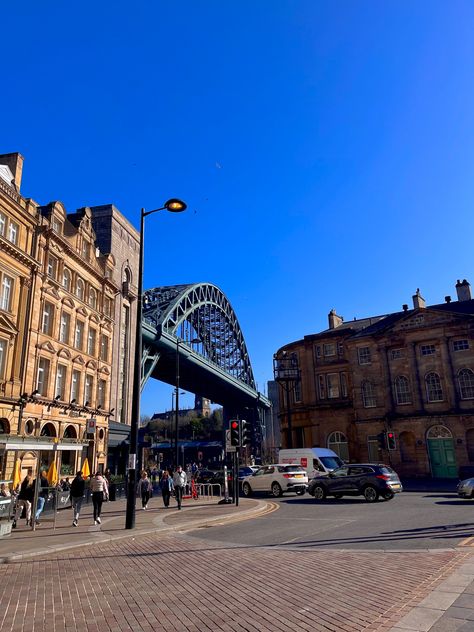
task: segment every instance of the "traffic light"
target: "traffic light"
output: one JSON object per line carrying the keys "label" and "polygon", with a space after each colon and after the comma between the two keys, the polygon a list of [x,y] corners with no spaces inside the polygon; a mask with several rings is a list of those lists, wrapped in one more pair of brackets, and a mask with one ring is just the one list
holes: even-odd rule
{"label": "traffic light", "polygon": [[230,440],[231,446],[236,447],[240,447],[241,431],[240,420],[230,420]]}
{"label": "traffic light", "polygon": [[240,445],[245,447],[251,443],[251,428],[250,423],[245,420],[240,421],[241,427],[241,438]]}
{"label": "traffic light", "polygon": [[391,431],[387,431],[386,434],[386,445],[388,450],[395,450],[396,448],[396,441],[395,434]]}

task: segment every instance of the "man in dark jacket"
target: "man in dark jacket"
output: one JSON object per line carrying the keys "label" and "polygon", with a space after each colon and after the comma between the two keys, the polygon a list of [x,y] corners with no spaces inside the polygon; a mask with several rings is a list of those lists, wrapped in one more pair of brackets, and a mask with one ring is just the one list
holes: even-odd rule
{"label": "man in dark jacket", "polygon": [[78,525],[78,521],[85,491],[85,481],[82,475],[82,471],[78,471],[70,486],[70,493],[73,511],[73,521],[72,526],[77,527]]}

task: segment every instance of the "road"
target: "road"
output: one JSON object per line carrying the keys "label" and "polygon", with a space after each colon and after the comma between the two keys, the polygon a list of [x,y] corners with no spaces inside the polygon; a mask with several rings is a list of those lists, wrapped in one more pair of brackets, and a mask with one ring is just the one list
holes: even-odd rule
{"label": "road", "polygon": [[301,549],[323,549],[394,550],[421,550],[454,548],[474,535],[474,501],[458,499],[455,494],[405,492],[386,502],[367,503],[362,497],[337,499],[330,498],[318,503],[310,495],[301,496],[288,495],[275,500],[276,510],[260,518],[244,522],[191,531],[190,535],[203,539],[250,546],[282,546]]}

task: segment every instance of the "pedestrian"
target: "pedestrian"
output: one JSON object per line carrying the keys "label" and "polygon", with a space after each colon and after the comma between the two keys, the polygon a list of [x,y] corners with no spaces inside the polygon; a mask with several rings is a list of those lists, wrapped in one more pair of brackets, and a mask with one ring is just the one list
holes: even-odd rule
{"label": "pedestrian", "polygon": [[185,486],[187,482],[187,477],[180,464],[179,466],[178,464],[177,469],[174,473],[173,478],[173,485],[175,490],[175,494],[179,510],[181,510],[182,499]]}
{"label": "pedestrian", "polygon": [[70,489],[70,493],[73,512],[73,521],[72,526],[77,527],[82,504],[85,492],[85,481],[81,471],[77,471],[76,475],[71,484]]}
{"label": "pedestrian", "polygon": [[0,488],[0,497],[9,497],[11,496],[9,488],[7,487],[6,483],[1,483]]}
{"label": "pedestrian", "polygon": [[27,474],[21,484],[17,500],[15,513],[12,528],[17,528],[17,522],[21,517],[23,509],[25,509],[26,523],[28,525],[31,519],[31,510],[34,497],[34,489],[32,473],[32,469],[28,469]]}
{"label": "pedestrian", "polygon": [[93,478],[91,480],[91,486],[94,516],[94,525],[101,524],[101,510],[103,501],[108,499],[108,488],[106,479],[101,475],[100,471],[97,471]]}
{"label": "pedestrian", "polygon": [[152,487],[151,481],[148,477],[146,470],[143,470],[140,480],[138,484],[138,492],[141,497],[142,501],[142,510],[148,510],[148,503],[151,495]]}
{"label": "pedestrian", "polygon": [[35,521],[36,525],[40,525],[39,518],[44,508],[49,492],[49,482],[47,478],[47,474],[45,470],[42,470],[40,477],[40,489],[38,497],[37,506],[35,516]]}
{"label": "pedestrian", "polygon": [[160,482],[160,486],[162,494],[164,506],[169,507],[170,496],[173,489],[173,481],[169,475],[168,471],[166,469],[162,475]]}

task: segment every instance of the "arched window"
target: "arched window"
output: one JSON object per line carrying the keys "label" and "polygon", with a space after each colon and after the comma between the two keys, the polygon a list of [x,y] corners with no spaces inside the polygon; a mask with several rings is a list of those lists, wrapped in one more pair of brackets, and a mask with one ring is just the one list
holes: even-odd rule
{"label": "arched window", "polygon": [[349,460],[349,454],[347,438],[344,433],[338,431],[334,431],[328,436],[327,443],[328,448],[334,451],[342,460],[347,461]]}
{"label": "arched window", "polygon": [[411,403],[411,397],[409,380],[405,376],[401,375],[396,377],[394,384],[395,388],[395,398],[397,404],[407,404]]}
{"label": "arched window", "polygon": [[429,372],[425,377],[426,390],[427,394],[427,398],[428,402],[435,402],[444,400],[440,377],[437,373],[433,372]]}
{"label": "arched window", "polygon": [[474,399],[474,372],[470,369],[461,369],[458,374],[458,380],[461,399]]}
{"label": "arched window", "polygon": [[40,436],[52,437],[56,437],[56,430],[53,424],[51,423],[46,423],[41,429]]}
{"label": "arched window", "polygon": [[71,272],[66,268],[63,269],[62,282],[62,286],[66,291],[70,291],[71,289]]}
{"label": "arched window", "polygon": [[90,287],[89,292],[89,306],[94,309],[96,309],[97,305],[97,293],[95,289]]}
{"label": "arched window", "polygon": [[84,300],[85,286],[83,279],[77,278],[76,282],[75,293],[76,297],[83,301]]}
{"label": "arched window", "polygon": [[66,438],[73,439],[77,439],[77,432],[76,428],[72,425],[68,425],[64,431],[63,437]]}
{"label": "arched window", "polygon": [[368,381],[364,381],[362,384],[362,393],[363,405],[365,408],[369,408],[376,407],[376,398],[374,388],[372,383]]}
{"label": "arched window", "polygon": [[399,437],[399,441],[401,458],[402,462],[416,462],[416,444],[415,435],[411,432],[405,431],[400,433]]}
{"label": "arched window", "polygon": [[2,418],[1,420],[0,418],[0,434],[9,434],[10,432],[10,425],[7,419],[6,418]]}
{"label": "arched window", "polygon": [[446,427],[441,425],[435,425],[430,428],[427,433],[427,439],[445,439],[452,438],[452,434],[450,430]]}

